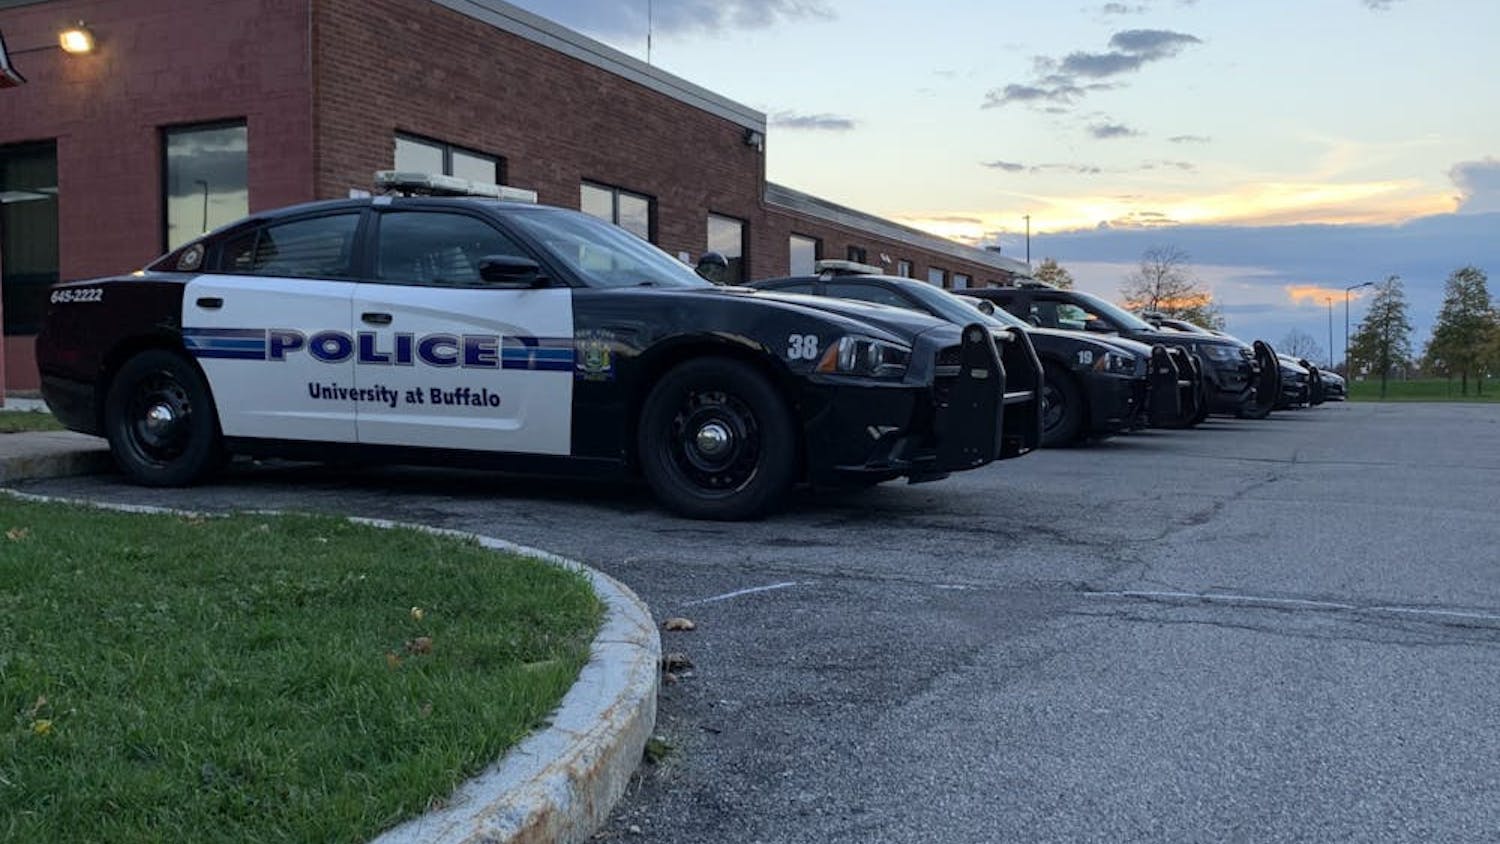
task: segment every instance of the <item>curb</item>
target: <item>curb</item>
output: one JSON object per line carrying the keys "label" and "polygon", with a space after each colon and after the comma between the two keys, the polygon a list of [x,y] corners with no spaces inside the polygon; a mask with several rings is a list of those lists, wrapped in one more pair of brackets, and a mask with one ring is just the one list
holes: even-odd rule
{"label": "curb", "polygon": [[[9,484],[24,481],[105,473],[113,468],[113,460],[103,440],[69,432],[28,432],[0,435],[5,440],[0,440],[0,484]],[[41,445],[20,454],[7,455],[6,442],[15,442],[17,438],[25,438],[28,446]]]}
{"label": "curb", "polygon": [[[445,808],[424,814],[382,833],[371,844],[493,844],[583,844],[602,826],[636,769],[655,724],[661,650],[659,634],[644,602],[624,584],[579,562],[543,551],[478,534],[377,519],[347,517],[350,522],[382,528],[407,528],[479,542],[482,547],[531,557],[586,575],[607,612],[591,647],[591,657],[545,727],[522,741],[482,773],[458,787]],[[1,490],[0,494],[22,500],[76,504],[123,512],[217,515],[143,505],[111,504]]]}

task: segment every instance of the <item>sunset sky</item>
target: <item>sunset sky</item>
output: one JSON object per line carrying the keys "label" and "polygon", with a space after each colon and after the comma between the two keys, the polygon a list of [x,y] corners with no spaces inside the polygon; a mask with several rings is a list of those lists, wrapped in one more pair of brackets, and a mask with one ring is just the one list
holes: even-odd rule
{"label": "sunset sky", "polygon": [[768,175],[771,180],[968,242],[1002,244],[1007,255],[1024,259],[1024,215],[1032,215],[1031,257],[1055,256],[1090,290],[1112,296],[1143,250],[1156,244],[1182,247],[1222,304],[1235,333],[1277,341],[1295,327],[1327,344],[1327,295],[1336,297],[1336,347],[1341,346],[1343,287],[1400,273],[1406,283],[1421,341],[1438,309],[1445,275],[1468,262],[1500,273],[1500,100],[1494,93],[1500,2],[1477,0],[1146,0],[1135,2],[1020,3],[973,0],[519,0],[519,5],[645,59],[648,8],[652,7],[652,64],[769,114]]}

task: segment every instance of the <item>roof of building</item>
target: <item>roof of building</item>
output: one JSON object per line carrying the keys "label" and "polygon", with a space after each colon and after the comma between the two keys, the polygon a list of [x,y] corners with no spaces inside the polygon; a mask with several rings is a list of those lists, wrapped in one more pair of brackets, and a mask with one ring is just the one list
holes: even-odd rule
{"label": "roof of building", "polygon": [[941,237],[870,214],[846,207],[794,189],[767,182],[765,198],[767,203],[811,217],[873,234],[920,249],[950,256],[957,259],[986,266],[1014,275],[1029,275],[1031,271],[1027,263],[1004,256],[997,252],[967,245]]}
{"label": "roof of building", "polygon": [[764,133],[767,124],[765,114],[710,91],[579,33],[501,0],[430,0],[433,2],[517,36],[569,56],[639,84],[647,88],[745,127]]}

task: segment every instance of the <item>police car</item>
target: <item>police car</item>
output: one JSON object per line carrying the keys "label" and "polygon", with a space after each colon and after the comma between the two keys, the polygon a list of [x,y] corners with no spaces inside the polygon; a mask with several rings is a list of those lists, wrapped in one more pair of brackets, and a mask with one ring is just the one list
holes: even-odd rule
{"label": "police car", "polygon": [[[765,514],[797,483],[928,481],[1025,453],[1036,445],[1036,426],[1006,431],[1001,420],[1008,398],[1004,369],[989,331],[886,308],[713,286],[680,262],[630,233],[581,213],[504,198],[386,196],[306,204],[254,215],[176,249],[134,274],[56,285],[36,344],[44,397],[57,417],[74,430],[106,437],[121,469],[142,485],[185,485],[207,477],[229,454],[481,467],[528,473],[643,476],[664,504],[689,517],[735,519]],[[456,194],[473,190],[432,177],[421,182]],[[409,184],[405,175],[384,174],[387,185]]]}

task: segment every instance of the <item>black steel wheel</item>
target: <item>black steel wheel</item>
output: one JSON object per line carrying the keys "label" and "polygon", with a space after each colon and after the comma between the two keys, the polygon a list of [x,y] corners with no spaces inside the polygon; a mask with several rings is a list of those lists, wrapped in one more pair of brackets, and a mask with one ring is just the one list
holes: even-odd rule
{"label": "black steel wheel", "polygon": [[1042,446],[1047,449],[1072,445],[1080,441],[1083,435],[1084,409],[1081,391],[1072,376],[1061,368],[1049,363],[1044,366],[1044,376],[1042,388]]}
{"label": "black steel wheel", "polygon": [[783,499],[795,479],[797,454],[795,428],[784,402],[770,382],[751,366],[731,359],[711,358],[687,362],[669,371],[653,388],[644,403],[637,433],[637,448],[643,474],[659,498],[671,509],[690,518],[733,520],[760,517]]}
{"label": "black steel wheel", "polygon": [[151,486],[182,486],[199,480],[219,465],[223,453],[215,411],[207,384],[195,366],[179,354],[164,350],[149,350],[129,359],[110,382],[106,398],[104,426],[113,456],[123,471],[138,483]]}

